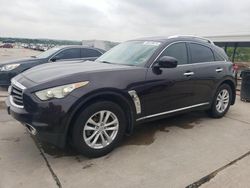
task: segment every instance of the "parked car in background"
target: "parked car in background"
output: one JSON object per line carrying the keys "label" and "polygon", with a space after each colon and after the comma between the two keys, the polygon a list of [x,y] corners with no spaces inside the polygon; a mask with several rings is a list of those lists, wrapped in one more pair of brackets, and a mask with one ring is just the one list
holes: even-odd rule
{"label": "parked car in background", "polygon": [[1,48],[13,48],[13,45],[8,43],[4,43],[6,44],[2,44],[0,47]]}
{"label": "parked car in background", "polygon": [[40,139],[63,148],[68,141],[81,153],[90,157],[97,157],[107,154],[119,144],[125,134],[130,134],[136,124],[190,111],[201,110],[207,110],[212,117],[217,118],[224,116],[235,101],[235,78],[233,65],[228,59],[227,55],[210,41],[206,39],[195,37],[174,36],[163,38],[145,38],[121,43],[104,54],[94,62],[89,61],[84,63],[70,63],[60,67],[60,63],[36,67],[19,75],[12,80],[12,84],[9,90],[10,95],[7,100],[8,112],[16,119],[24,124],[32,134],[37,135]]}
{"label": "parked car in background", "polygon": [[74,60],[94,60],[98,57],[102,55],[105,51],[101,49],[79,46],[75,45],[77,46],[65,46],[55,47],[48,50],[36,56],[33,56],[29,58],[16,60],[3,63],[0,63],[0,86],[9,86],[10,84],[10,80],[15,76],[22,72],[35,66],[40,65],[46,63],[56,62],[58,61],[62,62]]}

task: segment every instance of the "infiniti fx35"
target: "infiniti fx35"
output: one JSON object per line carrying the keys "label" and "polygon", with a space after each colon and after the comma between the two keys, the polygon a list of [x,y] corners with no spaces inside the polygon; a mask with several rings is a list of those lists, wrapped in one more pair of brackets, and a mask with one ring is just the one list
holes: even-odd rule
{"label": "infiniti fx35", "polygon": [[203,38],[186,36],[146,38],[128,41],[118,45],[98,58],[95,62],[77,63],[68,63],[62,66],[58,64],[49,64],[31,69],[15,77],[9,89],[9,96],[7,100],[8,112],[17,120],[24,124],[32,134],[37,135],[40,139],[63,148],[68,142],[81,153],[90,157],[97,157],[107,154],[119,144],[125,134],[130,134],[136,124],[190,111],[201,110],[207,110],[211,117],[218,118],[224,116],[235,101],[235,74],[232,64],[222,49],[213,44],[213,42]]}

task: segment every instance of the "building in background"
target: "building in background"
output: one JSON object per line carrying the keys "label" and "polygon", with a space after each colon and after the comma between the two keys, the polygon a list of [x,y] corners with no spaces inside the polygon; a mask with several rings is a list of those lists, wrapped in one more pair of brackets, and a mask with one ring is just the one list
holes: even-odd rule
{"label": "building in background", "polygon": [[118,44],[119,44],[118,42],[114,42],[101,40],[83,40],[82,43],[83,46],[87,46],[92,47],[99,48],[104,50],[107,51]]}
{"label": "building in background", "polygon": [[250,62],[250,35],[227,35],[223,36],[211,36],[205,37],[211,40],[217,45],[223,48],[233,62]]}

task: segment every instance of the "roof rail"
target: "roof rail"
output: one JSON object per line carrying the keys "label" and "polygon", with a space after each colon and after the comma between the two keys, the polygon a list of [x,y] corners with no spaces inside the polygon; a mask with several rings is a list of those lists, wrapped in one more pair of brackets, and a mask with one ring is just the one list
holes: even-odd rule
{"label": "roof rail", "polygon": [[214,45],[213,41],[209,39],[202,37],[191,35],[175,35],[167,37],[170,39],[172,38],[185,37],[195,38],[201,40],[202,40]]}

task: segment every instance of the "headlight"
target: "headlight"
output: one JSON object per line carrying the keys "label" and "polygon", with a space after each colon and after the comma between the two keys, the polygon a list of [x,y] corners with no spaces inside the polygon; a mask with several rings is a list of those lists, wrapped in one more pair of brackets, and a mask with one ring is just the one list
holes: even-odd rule
{"label": "headlight", "polygon": [[47,100],[54,98],[64,98],[66,96],[74,90],[78,88],[82,87],[88,84],[90,82],[88,81],[83,81],[85,82],[81,82],[65,85],[56,87],[36,92],[35,93],[35,94],[39,99],[44,101]]}
{"label": "headlight", "polygon": [[2,66],[0,70],[3,71],[9,71],[14,69],[18,67],[20,64],[11,64],[7,65],[4,65],[3,68]]}

